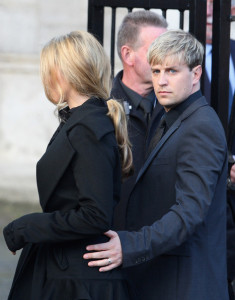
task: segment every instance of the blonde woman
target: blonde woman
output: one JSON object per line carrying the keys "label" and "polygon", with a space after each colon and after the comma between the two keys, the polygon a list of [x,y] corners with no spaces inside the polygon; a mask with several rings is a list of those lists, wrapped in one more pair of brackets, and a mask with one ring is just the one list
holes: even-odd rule
{"label": "blonde woman", "polygon": [[[85,252],[85,246],[91,243],[99,243],[107,240],[102,234],[112,227],[113,209],[119,198],[121,181],[121,177],[129,174],[132,168],[132,156],[127,134],[125,115],[121,105],[114,100],[107,101],[110,90],[110,63],[102,47],[92,35],[86,32],[77,31],[51,40],[43,49],[41,55],[41,76],[47,98],[58,107],[61,120],[61,124],[52,138],[45,153],[37,164],[37,180],[40,202],[43,212],[26,215],[12,222],[4,228],[4,235],[8,248],[13,252],[23,248],[8,300],[77,300],[81,299],[98,300],[122,300],[129,299],[130,291],[127,283],[119,270],[100,274],[98,270],[89,268],[82,257]],[[112,263],[107,256],[107,265]]]}

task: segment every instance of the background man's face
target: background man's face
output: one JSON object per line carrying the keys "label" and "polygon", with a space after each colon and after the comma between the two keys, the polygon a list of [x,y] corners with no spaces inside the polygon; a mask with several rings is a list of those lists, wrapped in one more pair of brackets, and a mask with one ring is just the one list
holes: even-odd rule
{"label": "background man's face", "polygon": [[152,83],[151,72],[150,66],[147,60],[147,52],[149,47],[154,40],[160,35],[168,29],[164,28],[163,28],[151,26],[146,26],[141,29],[139,37],[139,44],[134,52],[135,62],[134,66],[135,70],[135,72],[139,78],[141,78],[142,83]]}
{"label": "background man's face", "polygon": [[207,14],[206,31],[206,43],[208,44],[212,44],[212,30],[213,14],[213,0],[207,0]]}

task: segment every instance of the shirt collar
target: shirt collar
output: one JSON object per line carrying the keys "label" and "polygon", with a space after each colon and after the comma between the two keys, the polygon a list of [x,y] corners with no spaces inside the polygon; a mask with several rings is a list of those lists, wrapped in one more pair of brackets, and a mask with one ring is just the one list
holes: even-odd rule
{"label": "shirt collar", "polygon": [[173,108],[168,112],[165,114],[166,126],[167,131],[176,120],[186,109],[189,106],[195,101],[202,96],[202,94],[200,90],[191,95],[185,100]]}

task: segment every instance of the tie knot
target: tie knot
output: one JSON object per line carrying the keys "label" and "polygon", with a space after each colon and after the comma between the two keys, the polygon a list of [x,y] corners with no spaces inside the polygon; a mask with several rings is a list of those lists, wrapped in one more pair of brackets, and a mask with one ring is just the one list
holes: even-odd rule
{"label": "tie knot", "polygon": [[153,106],[152,102],[151,101],[151,100],[143,98],[140,103],[141,104],[139,104],[142,109],[143,109],[146,114],[147,114],[151,113]]}

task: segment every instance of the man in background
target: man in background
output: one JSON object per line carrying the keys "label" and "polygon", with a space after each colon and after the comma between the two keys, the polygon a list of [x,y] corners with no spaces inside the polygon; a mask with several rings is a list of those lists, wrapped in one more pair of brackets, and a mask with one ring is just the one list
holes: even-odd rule
{"label": "man in background", "polygon": [[123,70],[118,73],[114,79],[111,96],[122,101],[128,117],[128,131],[130,140],[132,144],[134,171],[134,175],[123,182],[121,196],[121,200],[116,209],[114,221],[115,229],[121,229],[125,228],[126,201],[128,200],[130,192],[135,182],[137,174],[145,159],[146,148],[163,113],[163,109],[159,104],[156,98],[153,88],[150,67],[146,57],[147,51],[151,43],[161,34],[167,30],[167,21],[161,16],[151,11],[143,10],[139,10],[126,15],[118,31],[117,46],[118,53],[123,65]]}
{"label": "man in background", "polygon": [[[205,67],[206,71],[204,81],[204,94],[209,103],[211,102],[211,84],[212,58],[212,38],[213,16],[213,0],[207,0],[207,14],[206,37],[206,44],[205,63]],[[230,40],[230,51],[229,74],[229,113],[228,111],[229,115],[230,116],[232,104],[235,88],[235,40]],[[235,0],[231,0],[231,14],[235,14]]]}

